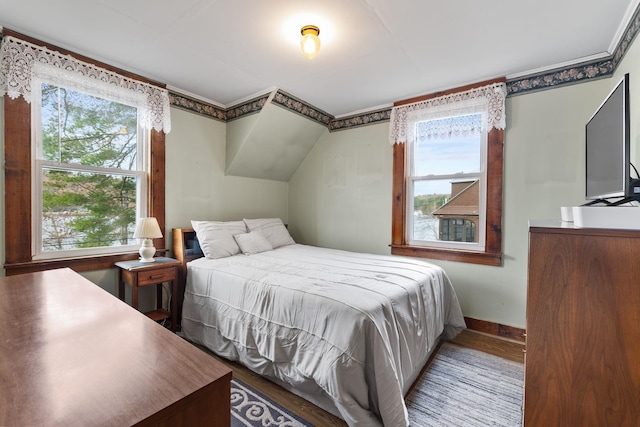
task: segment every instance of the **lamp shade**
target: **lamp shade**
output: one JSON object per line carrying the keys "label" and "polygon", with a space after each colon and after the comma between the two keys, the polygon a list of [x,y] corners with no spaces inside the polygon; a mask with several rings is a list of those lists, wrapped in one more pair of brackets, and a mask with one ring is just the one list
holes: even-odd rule
{"label": "lamp shade", "polygon": [[137,224],[137,226],[133,237],[137,239],[154,238],[162,238],[163,236],[157,220],[155,217],[148,217],[146,218],[140,218]]}
{"label": "lamp shade", "polygon": [[152,239],[157,238],[163,238],[162,233],[157,220],[155,217],[149,217],[145,218],[140,218],[139,220],[133,237],[137,239],[142,239],[143,241],[139,250],[140,256],[140,261],[146,263],[155,261],[153,257],[156,251]]}

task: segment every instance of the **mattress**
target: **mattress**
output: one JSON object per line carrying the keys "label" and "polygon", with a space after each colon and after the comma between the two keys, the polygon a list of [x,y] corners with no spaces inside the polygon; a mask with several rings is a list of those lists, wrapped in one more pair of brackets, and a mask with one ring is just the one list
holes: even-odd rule
{"label": "mattress", "polygon": [[435,348],[440,337],[452,338],[465,328],[465,322],[455,293],[448,277],[442,268],[418,259],[358,253],[295,244],[252,255],[238,255],[214,260],[202,258],[189,263],[183,308],[182,330],[185,338],[205,346],[222,357],[239,362],[341,418],[353,426],[405,426],[409,423],[403,397]]}

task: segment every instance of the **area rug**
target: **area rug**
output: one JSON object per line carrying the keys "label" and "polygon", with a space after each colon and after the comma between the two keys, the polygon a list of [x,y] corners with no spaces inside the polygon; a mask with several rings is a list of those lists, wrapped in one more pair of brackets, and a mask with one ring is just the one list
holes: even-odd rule
{"label": "area rug", "polygon": [[[407,395],[406,400],[411,427],[520,427],[522,419],[523,389],[523,364],[511,361],[479,351],[446,342],[441,345],[426,371],[418,380],[412,391]],[[313,425],[298,417],[260,393],[238,380],[234,378],[231,385],[232,427],[313,427]]]}
{"label": "area rug", "polygon": [[504,427],[520,427],[522,422],[523,389],[524,373],[523,364],[511,361],[482,352],[445,342],[440,348],[426,371],[406,398],[411,427],[485,427],[489,426]]}
{"label": "area rug", "polygon": [[254,427],[313,427],[313,425],[308,423],[295,415],[290,413],[285,409],[268,398],[242,382],[234,378],[231,383],[231,403],[232,427],[244,427],[249,426]]}

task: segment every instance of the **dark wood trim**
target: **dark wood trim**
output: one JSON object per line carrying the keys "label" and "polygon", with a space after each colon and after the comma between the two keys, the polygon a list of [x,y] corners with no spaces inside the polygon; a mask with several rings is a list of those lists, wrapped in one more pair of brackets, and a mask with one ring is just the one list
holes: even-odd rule
{"label": "dark wood trim", "polygon": [[153,239],[155,248],[164,248],[166,240],[165,217],[165,205],[166,165],[165,133],[161,131],[151,130],[150,141],[150,164],[148,196],[149,210],[149,215],[157,218],[163,237],[159,239]]}
{"label": "dark wood trim", "polygon": [[[420,257],[495,266],[500,266],[502,262],[502,203],[503,181],[503,150],[504,130],[493,129],[488,133],[487,148],[487,199],[485,252],[456,250],[408,245],[406,241],[406,158],[406,144],[394,144],[393,151],[392,215],[392,225],[391,254]],[[475,88],[506,81],[504,77],[472,84],[457,88],[396,102],[394,106],[404,105],[454,93],[466,91]]]}
{"label": "dark wood trim", "polygon": [[128,78],[139,81],[162,88],[166,88],[166,84],[161,83],[148,78],[122,69],[93,59],[57,46],[28,36],[7,28],[2,28],[2,36],[10,36],[39,46],[43,46],[53,51],[56,51],[64,55],[68,55],[80,61],[86,62],[119,74]]}
{"label": "dark wood trim", "polygon": [[485,252],[491,254],[499,254],[501,259],[502,245],[502,218],[503,194],[504,130],[494,129],[488,133],[487,148],[487,184],[486,203],[487,207],[486,214],[486,231]]}
{"label": "dark wood trim", "polygon": [[467,251],[408,245],[406,241],[406,166],[406,148],[405,143],[393,145],[392,209],[392,224],[391,253],[396,255],[420,257],[493,266],[502,266],[502,226],[503,160],[504,156],[503,151],[504,130],[493,129],[488,133],[487,148],[487,196],[485,252]]}
{"label": "dark wood trim", "polygon": [[4,265],[7,277],[14,275],[67,267],[72,269],[77,272],[111,268],[115,262],[122,261],[133,260],[139,258],[139,254],[135,253],[121,254],[105,256],[92,256],[80,258],[75,258],[48,260],[30,261],[15,263],[8,263]]}
{"label": "dark wood trim", "polygon": [[465,321],[468,329],[512,340],[524,343],[526,336],[526,330],[519,328],[500,324],[492,322],[465,317]]}
{"label": "dark wood trim", "polygon": [[502,257],[500,253],[495,254],[486,252],[474,251],[463,251],[459,250],[417,246],[405,245],[391,245],[391,252],[393,255],[418,257],[434,259],[457,262],[461,262],[484,265],[491,266],[497,266],[501,265]]}
{"label": "dark wood trim", "polygon": [[4,128],[5,182],[4,186],[5,196],[5,262],[9,264],[30,261],[32,249],[31,226],[31,107],[23,98],[11,99],[8,95],[4,95]]}
{"label": "dark wood trim", "polygon": [[[392,226],[392,248],[401,246],[405,244],[404,234],[404,230],[406,214],[406,196],[405,192],[406,186],[406,152],[404,143],[399,144],[397,143],[393,145],[393,170],[392,197],[393,195],[392,206],[393,217]],[[399,220],[400,217],[404,219]]]}
{"label": "dark wood trim", "polygon": [[[5,203],[5,273],[11,275],[57,268],[68,267],[76,271],[84,271],[111,268],[115,262],[136,259],[137,253],[32,261],[32,212],[31,175],[32,171],[31,106],[21,97],[14,100],[5,94],[4,99]],[[165,223],[165,191],[166,179],[165,134],[152,129],[150,139],[150,167],[148,191],[149,214],[157,218],[164,237],[160,239],[154,239],[154,247],[164,248],[166,240]],[[3,34],[13,36],[69,54],[80,59],[147,83],[159,85],[141,77],[69,52],[3,28]],[[165,250],[158,250],[157,254],[162,254]]]}
{"label": "dark wood trim", "polygon": [[434,98],[451,94],[461,92],[467,91],[475,88],[490,85],[496,83],[502,83],[506,82],[506,77],[501,77],[480,82],[473,83],[465,86],[450,89],[416,97],[395,102],[393,106],[399,106],[423,101]]}
{"label": "dark wood trim", "polygon": [[[139,253],[127,253],[107,255],[99,255],[74,258],[67,258],[47,260],[41,260],[7,264],[4,265],[6,276],[10,276],[27,273],[63,268],[70,268],[76,272],[80,272],[112,268],[116,262],[139,259]],[[156,256],[166,256],[168,249],[156,249]]]}

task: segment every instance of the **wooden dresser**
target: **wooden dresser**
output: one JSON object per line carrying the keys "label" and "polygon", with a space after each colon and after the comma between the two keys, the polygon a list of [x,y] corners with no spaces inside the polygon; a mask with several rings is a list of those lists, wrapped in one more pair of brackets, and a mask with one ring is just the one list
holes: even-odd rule
{"label": "wooden dresser", "polygon": [[230,426],[230,392],[231,370],[224,365],[68,268],[0,278],[0,426],[202,426]]}
{"label": "wooden dresser", "polygon": [[524,417],[525,427],[550,426],[640,426],[640,231],[563,227],[561,223],[531,223],[529,234],[529,270],[527,300],[527,333],[526,344]]}

